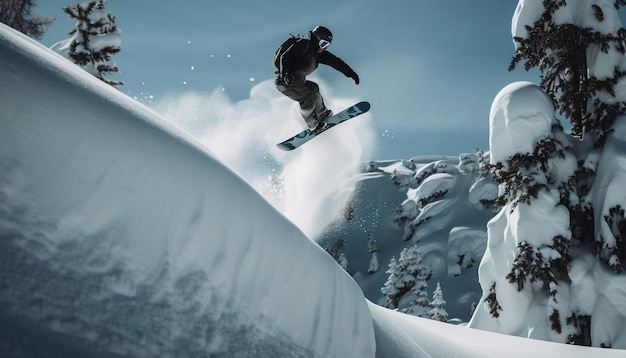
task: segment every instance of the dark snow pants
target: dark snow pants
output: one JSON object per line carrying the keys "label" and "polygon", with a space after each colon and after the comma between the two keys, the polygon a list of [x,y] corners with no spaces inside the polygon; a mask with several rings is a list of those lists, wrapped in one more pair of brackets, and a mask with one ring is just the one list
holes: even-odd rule
{"label": "dark snow pants", "polygon": [[290,83],[288,86],[281,78],[277,78],[275,82],[277,88],[279,92],[299,103],[300,107],[300,112],[308,127],[311,128],[315,128],[319,122],[317,118],[327,111],[327,109],[321,96],[318,85],[314,82],[306,80],[304,83]]}

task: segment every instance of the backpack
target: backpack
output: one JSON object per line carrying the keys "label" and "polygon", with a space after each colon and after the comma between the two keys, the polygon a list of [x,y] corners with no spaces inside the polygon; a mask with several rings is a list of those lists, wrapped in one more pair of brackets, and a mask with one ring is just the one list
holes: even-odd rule
{"label": "backpack", "polygon": [[290,34],[290,37],[281,44],[276,51],[274,55],[274,61],[273,59],[274,66],[278,69],[280,69],[280,59],[285,52],[294,44],[303,39],[304,38],[297,36],[292,35],[294,34]]}

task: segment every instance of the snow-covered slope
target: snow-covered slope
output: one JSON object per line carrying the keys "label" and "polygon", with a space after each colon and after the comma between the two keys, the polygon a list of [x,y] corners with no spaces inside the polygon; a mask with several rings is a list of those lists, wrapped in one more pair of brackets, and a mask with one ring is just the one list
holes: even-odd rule
{"label": "snow-covered slope", "polygon": [[206,354],[236,356],[318,356],[323,357],[374,356],[373,326],[365,300],[356,284],[330,258],[241,179],[175,128],[166,126],[159,116],[25,37],[0,24],[0,195],[0,315],[1,349],[8,354],[66,356],[201,356]]}
{"label": "snow-covered slope", "polygon": [[398,357],[460,358],[544,357],[593,358],[624,357],[624,350],[592,348],[571,345],[559,344],[499,334],[495,334],[420,318],[414,316],[391,311],[370,303],[370,307],[375,325],[377,352],[377,357],[393,358]]}

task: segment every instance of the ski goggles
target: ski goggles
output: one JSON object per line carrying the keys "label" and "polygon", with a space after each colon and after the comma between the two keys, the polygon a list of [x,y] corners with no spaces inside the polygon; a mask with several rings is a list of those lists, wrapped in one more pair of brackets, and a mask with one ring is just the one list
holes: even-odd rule
{"label": "ski goggles", "polygon": [[319,43],[319,47],[322,49],[324,49],[328,48],[331,44],[331,42],[323,39],[320,39]]}

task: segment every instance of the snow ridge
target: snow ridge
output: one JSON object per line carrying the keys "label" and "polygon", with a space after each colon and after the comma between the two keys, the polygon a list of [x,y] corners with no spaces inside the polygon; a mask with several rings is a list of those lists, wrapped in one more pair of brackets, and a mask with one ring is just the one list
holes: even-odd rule
{"label": "snow ridge", "polygon": [[9,352],[25,350],[35,357],[39,351],[84,353],[90,356],[188,356],[209,355],[248,356],[252,355],[343,357],[351,355],[374,356],[373,329],[368,307],[357,285],[324,252],[281,215],[248,184],[161,117],[11,29],[0,24],[0,70],[3,83],[0,92],[0,236],[0,313],[5,333],[16,322],[27,333],[20,342],[2,341]]}

